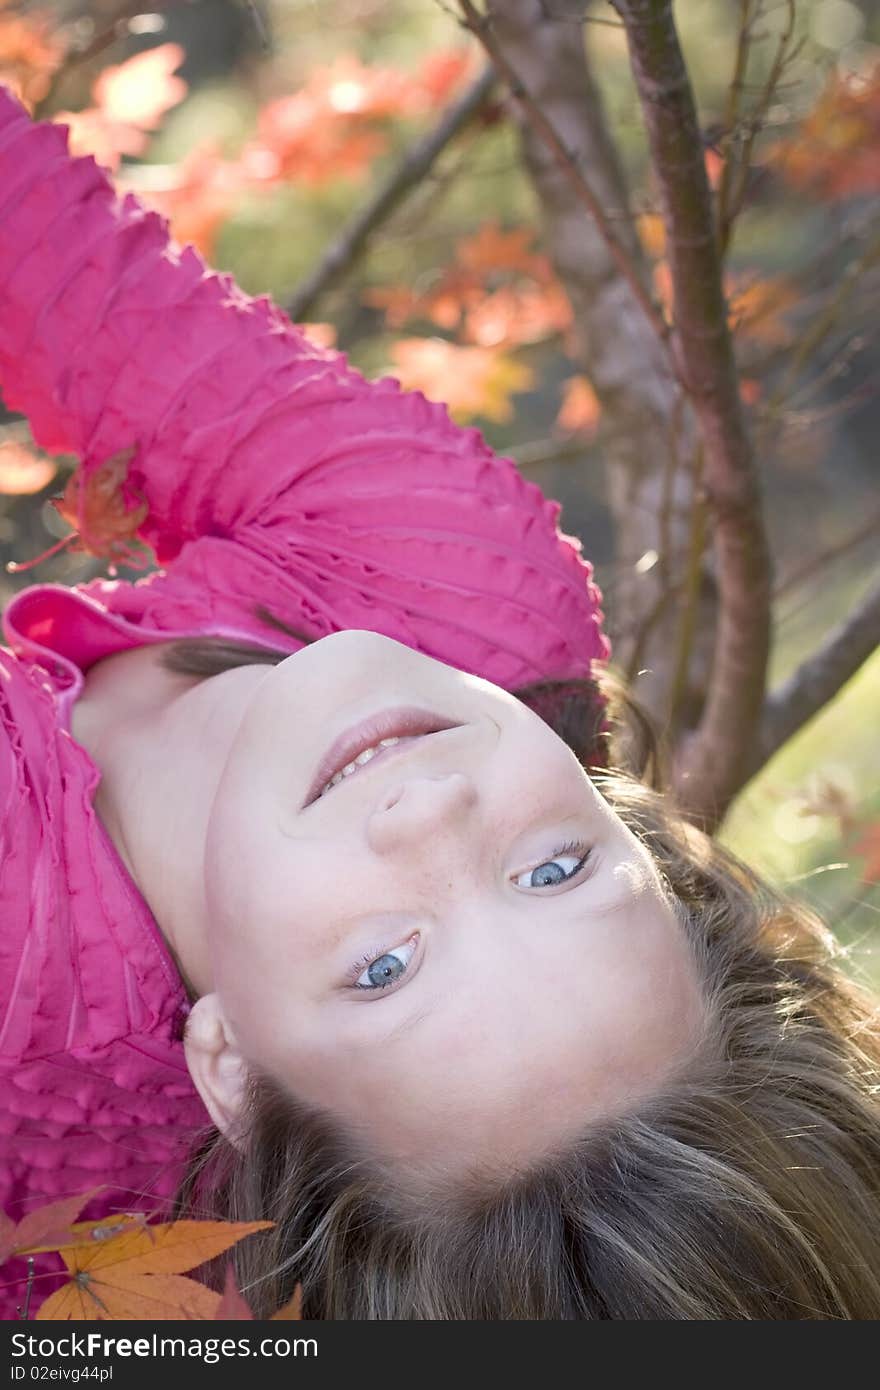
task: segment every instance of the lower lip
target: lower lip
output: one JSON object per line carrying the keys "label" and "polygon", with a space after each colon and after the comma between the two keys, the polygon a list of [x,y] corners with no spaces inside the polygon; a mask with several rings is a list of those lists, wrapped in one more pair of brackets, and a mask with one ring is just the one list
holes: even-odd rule
{"label": "lower lip", "polygon": [[[383,738],[397,737],[402,740],[425,736],[430,732],[445,730],[456,726],[454,722],[432,711],[411,707],[401,707],[380,711],[348,730],[335,741],[322,761],[311,787],[305,804],[308,805],[321,798],[322,789],[340,769],[357,758],[358,753],[381,742]],[[386,749],[360,768],[367,768],[386,754],[405,750],[409,745],[403,742]]]}

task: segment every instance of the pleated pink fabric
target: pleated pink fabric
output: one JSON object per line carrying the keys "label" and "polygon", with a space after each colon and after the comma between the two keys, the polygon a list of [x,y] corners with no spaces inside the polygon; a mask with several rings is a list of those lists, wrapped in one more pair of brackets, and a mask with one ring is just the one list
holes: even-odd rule
{"label": "pleated pink fabric", "polygon": [[[207,1118],[186,1071],[180,1036],[187,1009],[185,991],[157,926],[92,808],[100,772],[70,734],[70,712],[89,666],[110,653],[175,637],[213,635],[258,642],[291,653],[301,646],[255,616],[259,604],[311,638],[347,628],[372,629],[510,690],[537,679],[589,676],[611,653],[602,628],[601,596],[578,541],[558,529],[560,506],[489,450],[478,431],[455,426],[444,407],[388,378],[368,383],[341,354],[316,347],[265,298],[252,298],[169,239],[165,222],[129,195],[121,199],[93,160],[70,158],[63,127],[36,123],[0,88],[0,385],[8,407],[25,413],[42,448],[77,455],[83,484],[114,457],[131,457],[119,495],[127,508],[145,508],[137,533],[161,567],[135,583],[101,578],[79,586],[35,585],[18,594],[4,612],[0,661],[0,1205],[16,1216],[48,1200],[105,1184],[83,1215],[159,1208],[179,1179],[185,1143]],[[2,1315],[12,1318],[20,1288],[6,1291]],[[93,544],[84,512],[79,534]],[[54,1283],[41,1283],[34,1308]]]}

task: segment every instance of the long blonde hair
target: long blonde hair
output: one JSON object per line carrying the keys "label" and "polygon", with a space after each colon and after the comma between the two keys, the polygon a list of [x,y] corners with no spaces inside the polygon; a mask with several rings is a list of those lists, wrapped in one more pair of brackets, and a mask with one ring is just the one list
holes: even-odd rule
{"label": "long blonde hair", "polygon": [[[303,1284],[303,1317],[323,1319],[880,1319],[880,1015],[877,1001],[840,968],[841,947],[811,908],[765,883],[735,855],[679,817],[663,790],[664,772],[649,722],[609,670],[590,682],[542,683],[513,692],[536,708],[571,746],[612,808],[650,849],[676,906],[704,980],[711,1026],[704,1045],[686,1070],[632,1114],[589,1127],[575,1145],[514,1178],[463,1183],[454,1195],[414,1204],[330,1116],[297,1101],[266,1078],[254,1075],[237,1147],[211,1129],[197,1144],[175,1205],[177,1214],[276,1221],[274,1228],[235,1247],[235,1275],[258,1317],[267,1317]],[[281,660],[285,654],[202,640],[168,649],[169,668],[208,676],[242,660]]]}

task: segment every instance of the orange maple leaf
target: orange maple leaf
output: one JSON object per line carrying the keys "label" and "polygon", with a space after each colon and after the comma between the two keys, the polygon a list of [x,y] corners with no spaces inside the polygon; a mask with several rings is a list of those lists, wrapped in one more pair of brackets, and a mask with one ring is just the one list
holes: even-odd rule
{"label": "orange maple leaf", "polygon": [[269,104],[260,113],[257,144],[244,152],[244,167],[252,172],[259,171],[264,181],[273,178],[297,179],[313,185],[319,185],[341,175],[360,176],[366,171],[375,156],[387,147],[387,139],[383,132],[365,126],[363,112],[350,112],[328,104],[327,93],[304,90]]}
{"label": "orange maple leaf", "polygon": [[595,436],[601,412],[601,405],[593,387],[584,375],[576,375],[565,381],[563,389],[563,404],[557,417],[556,424],[563,430],[582,433],[589,437]]}
{"label": "orange maple leaf", "polygon": [[456,261],[462,266],[483,276],[503,270],[520,272],[539,277],[546,269],[545,259],[530,248],[535,234],[529,227],[519,227],[506,231],[502,230],[497,222],[490,220],[482,225],[475,233],[458,241],[455,250]]}
{"label": "orange maple leaf", "polygon": [[364,302],[384,310],[386,323],[393,329],[401,328],[405,322],[416,315],[422,303],[422,298],[409,286],[392,285],[371,287],[363,292]]}
{"label": "orange maple leaf", "polygon": [[0,1211],[0,1264],[15,1255],[35,1253],[41,1250],[55,1250],[72,1237],[73,1225],[80,1211],[92,1197],[102,1190],[100,1185],[83,1194],[55,1201],[26,1214],[16,1225],[4,1212]]}
{"label": "orange maple leaf", "polygon": [[[47,95],[53,74],[61,64],[66,50],[66,42],[53,28],[48,13],[38,10],[26,15],[22,14],[20,5],[11,6],[8,0],[0,0],[0,81],[11,88],[14,94],[30,109]],[[14,8],[17,12],[4,12]]]}
{"label": "orange maple leaf", "polygon": [[537,342],[569,329],[573,319],[570,302],[561,285],[554,281],[550,285],[530,284],[506,285],[480,298],[468,308],[465,314],[463,333],[465,340],[484,346],[514,346]]}
{"label": "orange maple leaf", "polygon": [[68,143],[71,154],[78,156],[91,156],[103,167],[112,172],[118,170],[122,155],[135,156],[143,153],[148,143],[147,136],[140,130],[130,125],[109,119],[99,107],[89,107],[79,112],[60,111],[52,118],[55,123],[65,125],[69,132]]}
{"label": "orange maple leaf", "polygon": [[[245,1299],[238,1289],[231,1266],[226,1271],[224,1291],[214,1317],[218,1320],[253,1320],[253,1312]],[[302,1285],[297,1284],[290,1300],[272,1315],[270,1320],[301,1320],[302,1294]]]}
{"label": "orange maple leaf", "polygon": [[653,288],[666,319],[671,322],[674,316],[674,288],[670,266],[666,259],[661,259],[653,266],[651,274]]}
{"label": "orange maple leaf", "polygon": [[298,326],[308,340],[316,346],[330,350],[336,346],[337,336],[336,326],[329,322],[319,321],[317,322],[299,322]]}
{"label": "orange maple leaf", "polygon": [[454,344],[438,338],[409,338],[400,340],[391,347],[397,376],[406,389],[419,389],[432,399],[443,401],[456,420],[463,421],[479,416],[501,422],[511,419],[513,411],[510,396],[531,387],[534,372],[527,366],[494,349]]}
{"label": "orange maple leaf", "polygon": [[[47,1298],[36,1314],[37,1319],[163,1319],[214,1318],[221,1296],[197,1281],[181,1275],[222,1253],[245,1236],[272,1227],[272,1222],[179,1221],[151,1226],[135,1215],[117,1222],[99,1221],[77,1223],[68,1231],[69,1240],[54,1245],[71,1274],[70,1282]],[[120,1228],[108,1235],[108,1225]]]}
{"label": "orange maple leaf", "polygon": [[260,113],[257,143],[244,152],[245,166],[263,178],[294,178],[316,185],[342,175],[357,177],[364,174],[376,156],[387,147],[387,135],[376,126],[394,116],[407,115],[425,101],[418,81],[392,67],[366,66],[353,54],[342,54],[330,65],[315,68],[300,91],[270,103]]}
{"label": "orange maple leaf", "polygon": [[93,85],[92,94],[96,105],[108,120],[148,131],[156,130],[166,112],[184,99],[188,90],[186,82],[174,74],[185,59],[184,49],[176,43],[164,43],[136,55],[119,65],[105,68]]}
{"label": "orange maple leaf", "polygon": [[183,99],[188,90],[186,82],[172,74],[185,58],[184,50],[177,44],[167,43],[145,51],[119,65],[105,69],[92,85],[93,104],[80,112],[60,111],[52,119],[69,127],[69,148],[74,155],[92,155],[98,163],[115,173],[123,156],[140,156],[148,145],[148,133],[155,130],[168,110]]}
{"label": "orange maple leaf", "polygon": [[423,60],[413,80],[417,92],[426,106],[438,106],[446,101],[474,66],[474,52],[470,47],[430,52]]}
{"label": "orange maple leaf", "polygon": [[872,70],[862,74],[833,72],[812,111],[802,120],[789,139],[773,144],[768,154],[768,162],[779,170],[790,184],[828,199],[836,199],[877,192],[880,188],[880,66],[879,62]]}
{"label": "orange maple leaf", "polygon": [[800,297],[800,291],[786,276],[762,277],[753,272],[724,277],[728,294],[728,312],[733,331],[768,346],[784,346],[791,342],[794,330],[784,319],[785,312],[796,305]]}
{"label": "orange maple leaf", "polygon": [[653,260],[658,260],[665,254],[666,246],[665,224],[662,216],[657,213],[645,213],[638,216],[636,220],[636,229],[643,248],[647,256]]}
{"label": "orange maple leaf", "polygon": [[486,348],[514,347],[570,331],[573,320],[570,302],[545,257],[529,249],[534,234],[528,227],[502,231],[496,221],[489,221],[456,245],[454,264],[447,266],[429,286],[418,292],[404,286],[377,287],[366,292],[366,301],[384,308],[389,327],[398,328],[409,319],[424,317],[448,332],[458,332],[464,343]]}

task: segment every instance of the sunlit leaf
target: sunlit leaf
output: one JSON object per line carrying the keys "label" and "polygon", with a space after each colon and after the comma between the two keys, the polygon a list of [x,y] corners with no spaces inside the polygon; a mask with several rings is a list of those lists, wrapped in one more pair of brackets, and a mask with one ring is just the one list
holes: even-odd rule
{"label": "sunlit leaf", "polygon": [[69,131],[69,148],[72,155],[79,156],[91,156],[103,167],[114,173],[118,168],[123,155],[138,156],[146,149],[148,138],[142,131],[128,124],[112,120],[98,107],[90,107],[79,112],[61,111],[53,118],[56,123],[66,125]]}
{"label": "sunlit leaf", "polygon": [[104,1317],[103,1309],[87,1290],[74,1283],[68,1283],[47,1297],[40,1306],[35,1315],[35,1320],[76,1320],[80,1321],[99,1320]]}
{"label": "sunlit leaf", "polygon": [[52,17],[49,5],[44,9],[25,7],[13,0],[0,0],[0,83],[6,85],[30,110],[47,95],[54,73],[63,61],[67,42]]}
{"label": "sunlit leaf", "polygon": [[793,338],[793,327],[784,317],[786,312],[798,304],[801,294],[799,288],[784,276],[764,277],[753,274],[741,274],[734,279],[727,279],[729,312],[731,324],[735,331],[769,347],[787,345]]}
{"label": "sunlit leaf", "polygon": [[601,414],[600,403],[592,385],[584,375],[575,375],[566,381],[563,388],[563,404],[555,422],[562,430],[581,433],[590,438],[595,434]]}
{"label": "sunlit leaf", "polygon": [[164,115],[183,100],[188,90],[186,82],[174,74],[184,60],[184,50],[176,43],[165,43],[137,54],[120,65],[106,68],[94,83],[92,93],[95,104],[109,121],[125,124],[147,131],[156,130]]}
{"label": "sunlit leaf", "polygon": [[569,328],[572,322],[571,304],[561,286],[555,281],[549,285],[527,284],[507,285],[479,299],[466,310],[463,331],[464,340],[483,346],[514,346],[540,341]]}
{"label": "sunlit leaf", "polygon": [[500,422],[509,420],[513,412],[511,396],[527,389],[533,384],[533,372],[527,365],[493,349],[458,345],[436,338],[410,338],[400,340],[391,348],[397,375],[406,388],[421,390],[428,397],[445,402],[454,418],[462,422],[478,416]]}
{"label": "sunlit leaf", "polygon": [[299,326],[309,341],[319,347],[330,349],[335,348],[337,337],[337,331],[334,324],[327,322],[301,322]]}
{"label": "sunlit leaf", "polygon": [[130,1276],[109,1271],[102,1271],[75,1281],[47,1298],[35,1315],[37,1320],[199,1320],[214,1319],[221,1295],[194,1280],[176,1274],[159,1274],[142,1277]]}
{"label": "sunlit leaf", "polygon": [[475,67],[473,51],[467,47],[429,52],[423,59],[413,79],[414,86],[429,107],[444,105]]}
{"label": "sunlit leaf", "polygon": [[533,274],[544,269],[545,261],[530,248],[535,234],[530,227],[519,227],[506,231],[500,228],[496,221],[488,221],[481,226],[477,232],[458,241],[455,253],[458,263],[470,270],[482,275],[503,270],[515,270]]}
{"label": "sunlit leaf", "polygon": [[662,215],[655,213],[646,213],[639,216],[636,220],[636,229],[643,248],[648,257],[653,260],[658,260],[665,255],[666,244],[665,225]]}
{"label": "sunlit leaf", "polygon": [[50,460],[38,456],[25,446],[15,441],[8,441],[0,444],[0,495],[29,495],[40,491],[51,482],[57,472],[57,465]]}
{"label": "sunlit leaf", "polygon": [[880,189],[880,62],[867,74],[832,72],[816,104],[788,138],[773,145],[768,153],[768,163],[777,169],[790,184],[830,200],[877,193]]}
{"label": "sunlit leaf", "polygon": [[96,1240],[92,1239],[92,1229],[101,1223],[80,1223],[81,1242],[59,1249],[70,1271],[79,1273],[113,1269],[115,1275],[135,1276],[186,1272],[222,1253],[245,1236],[272,1227],[272,1221],[237,1222],[182,1220],[174,1222],[154,1225],[135,1223],[108,1239]]}

